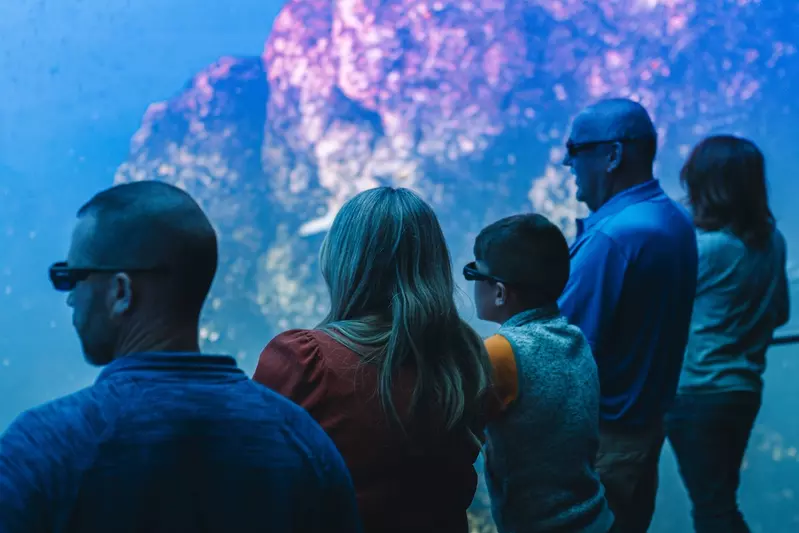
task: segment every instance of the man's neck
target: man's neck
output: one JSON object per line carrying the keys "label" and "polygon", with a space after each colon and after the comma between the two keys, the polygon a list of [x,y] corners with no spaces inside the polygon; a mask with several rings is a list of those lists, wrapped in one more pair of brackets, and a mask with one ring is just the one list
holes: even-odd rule
{"label": "man's neck", "polygon": [[615,180],[616,188],[615,186],[611,198],[625,191],[654,179],[653,174],[649,172],[647,173],[637,173],[626,176],[622,176]]}
{"label": "man's neck", "polygon": [[200,351],[196,326],[171,327],[165,325],[152,328],[133,328],[120,338],[114,353],[117,359],[135,353],[158,352],[173,352],[196,353]]}
{"label": "man's neck", "polygon": [[598,206],[594,207],[588,206],[592,213],[596,212],[615,197],[620,194],[632,188],[652,180],[655,179],[651,173],[638,173],[627,176],[616,176],[613,180],[613,188],[603,201]]}

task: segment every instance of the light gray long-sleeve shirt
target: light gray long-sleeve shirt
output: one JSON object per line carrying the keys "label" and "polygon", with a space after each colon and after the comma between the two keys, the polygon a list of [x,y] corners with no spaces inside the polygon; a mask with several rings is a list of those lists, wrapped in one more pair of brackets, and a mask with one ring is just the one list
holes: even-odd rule
{"label": "light gray long-sleeve shirt", "polygon": [[745,391],[760,392],[763,386],[762,377],[766,364],[766,351],[776,328],[786,323],[789,317],[789,295],[786,268],[786,243],[781,233],[775,229],[767,246],[761,249],[747,247],[738,237],[727,231],[697,231],[699,262],[697,292],[692,316],[690,333],[679,388],[680,393],[700,393],[726,391]]}

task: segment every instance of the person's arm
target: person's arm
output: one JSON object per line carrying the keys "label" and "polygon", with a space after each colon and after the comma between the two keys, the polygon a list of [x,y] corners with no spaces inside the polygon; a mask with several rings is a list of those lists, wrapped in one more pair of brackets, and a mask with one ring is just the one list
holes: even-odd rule
{"label": "person's arm", "polygon": [[46,475],[48,467],[47,446],[52,446],[58,443],[42,442],[41,436],[46,431],[37,431],[37,416],[30,413],[23,413],[0,437],[0,533],[44,533],[52,530],[48,523],[52,513],[45,483],[53,480]]}
{"label": "person's arm", "polygon": [[776,323],[775,328],[778,328],[787,324],[790,319],[790,290],[787,272],[783,271],[782,274],[775,303],[776,309]]}
{"label": "person's arm", "polygon": [[778,230],[779,254],[781,264],[780,275],[774,301],[775,323],[775,329],[787,324],[790,319],[790,280],[787,270],[787,246],[783,236]]}
{"label": "person's arm", "polygon": [[623,287],[625,275],[628,268],[628,262],[617,244],[605,234],[598,232],[585,242],[572,258],[570,278],[558,302],[561,311],[571,324],[578,326],[586,337],[595,356],[600,356],[602,352],[600,348],[606,340],[614,319]]}
{"label": "person's arm", "polygon": [[295,330],[285,332],[275,337],[265,348],[261,354],[253,376],[253,380],[271,389],[310,411],[326,394],[324,377],[325,369],[319,347],[311,332],[306,330]]}
{"label": "person's arm", "polygon": [[511,345],[507,339],[501,335],[496,334],[484,340],[487,353],[491,362],[493,373],[492,379],[493,389],[489,394],[486,418],[489,423],[499,417],[517,398],[519,389],[517,367],[514,353]]}
{"label": "person's arm", "polygon": [[[315,487],[309,489],[316,494],[307,493],[309,507],[301,518],[302,524],[300,529],[309,533],[362,533],[362,528],[353,483],[348,469],[340,453],[331,439],[324,431],[324,420],[311,421],[309,417],[307,425],[302,424],[295,430],[306,437],[311,454],[308,466],[313,469],[312,477],[316,480]],[[291,330],[276,336],[263,350],[253,376],[253,380],[271,389],[304,408],[312,416],[316,414],[314,408],[324,402],[327,392],[326,369],[321,350],[311,330]]]}

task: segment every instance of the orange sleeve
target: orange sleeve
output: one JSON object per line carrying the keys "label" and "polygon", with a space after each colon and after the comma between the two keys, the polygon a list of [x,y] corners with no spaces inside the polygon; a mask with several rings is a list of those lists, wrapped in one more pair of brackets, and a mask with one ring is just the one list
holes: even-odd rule
{"label": "orange sleeve", "polygon": [[494,387],[503,404],[503,409],[512,403],[518,396],[518,379],[516,362],[512,347],[507,339],[500,335],[496,334],[488,338],[484,341],[493,369],[494,379]]}

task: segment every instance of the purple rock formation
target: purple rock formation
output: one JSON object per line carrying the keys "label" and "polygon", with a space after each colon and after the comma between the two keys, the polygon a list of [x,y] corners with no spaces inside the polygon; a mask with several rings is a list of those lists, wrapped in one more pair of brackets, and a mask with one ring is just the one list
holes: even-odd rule
{"label": "purple rock formation", "polygon": [[[752,128],[769,78],[773,87],[786,91],[796,69],[796,33],[774,21],[795,14],[798,7],[786,1],[765,5],[739,0],[604,0],[592,3],[575,0],[289,0],[276,20],[261,58],[224,58],[201,73],[175,99],[152,105],[133,141],[130,159],[120,169],[116,181],[157,178],[180,184],[197,197],[209,212],[221,235],[223,263],[208,312],[207,338],[225,341],[225,347],[260,347],[277,329],[313,325],[325,308],[326,293],[317,272],[316,255],[321,238],[340,205],[359,190],[385,183],[415,188],[436,206],[456,258],[456,266],[468,257],[473,234],[487,222],[510,213],[533,208],[557,220],[569,234],[581,207],[575,201],[572,181],[559,165],[569,117],[588,102],[606,96],[628,96],[642,101],[655,116],[665,148],[661,160],[673,163],[697,138],[715,127]],[[793,109],[770,111],[771,117]]]}
{"label": "purple rock formation", "polygon": [[[274,240],[275,225],[280,219],[280,214],[268,208],[272,181],[261,170],[260,157],[268,92],[265,70],[260,57],[236,58],[224,57],[195,76],[182,92],[169,101],[152,104],[145,114],[141,127],[132,139],[130,159],[118,168],[116,182],[161,179],[184,188],[194,196],[208,213],[220,236],[220,270],[212,292],[205,332],[208,339],[214,341],[221,335],[233,343],[242,341],[242,336],[262,314],[252,287],[264,249]],[[219,316],[224,316],[224,322],[218,322]]]}
{"label": "purple rock formation", "polygon": [[[734,1],[702,2],[691,0],[622,0],[598,2],[535,0],[520,1],[480,0],[465,2],[418,0],[370,1],[293,0],[286,5],[275,23],[264,53],[272,92],[267,113],[276,134],[265,136],[269,153],[301,153],[306,159],[285,173],[316,174],[316,181],[331,192],[330,212],[355,190],[387,180],[407,183],[424,191],[452,182],[458,192],[475,191],[474,200],[490,197],[493,203],[518,210],[529,193],[534,207],[556,218],[570,231],[575,209],[569,180],[547,161],[559,162],[567,118],[588,101],[615,94],[637,98],[653,112],[666,143],[676,136],[689,141],[714,127],[734,123],[757,95],[764,75],[763,62],[779,63],[782,55],[795,53],[794,44],[780,42],[770,26],[781,10],[765,11],[762,6]],[[764,30],[766,40],[749,40],[746,27],[756,21]],[[531,181],[545,177],[530,192]],[[548,158],[540,147],[554,148]],[[702,116],[701,125],[691,118]]]}

